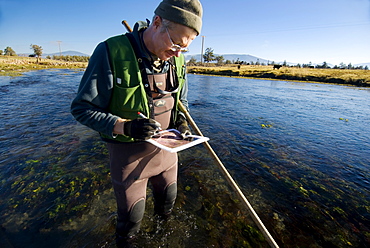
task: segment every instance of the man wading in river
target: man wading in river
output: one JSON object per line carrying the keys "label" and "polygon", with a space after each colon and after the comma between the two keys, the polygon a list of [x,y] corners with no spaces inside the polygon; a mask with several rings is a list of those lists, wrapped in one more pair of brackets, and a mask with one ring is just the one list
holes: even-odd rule
{"label": "man wading in river", "polygon": [[[163,0],[156,9],[152,23],[146,22],[136,22],[133,32],[110,38],[98,45],[92,55],[79,87],[78,93],[71,106],[71,111],[77,121],[99,132],[101,136],[107,143],[110,159],[111,178],[117,202],[117,220],[116,233],[118,246],[126,246],[139,229],[145,210],[146,189],[148,181],[152,183],[156,214],[165,217],[169,215],[173,207],[177,193],[177,154],[162,150],[144,141],[151,137],[159,129],[177,128],[182,134],[190,133],[185,116],[178,109],[177,104],[180,100],[187,108],[187,86],[185,62],[183,53],[198,34],[199,35],[202,24],[202,6],[198,0]],[[147,118],[138,117],[138,112],[143,113]]]}

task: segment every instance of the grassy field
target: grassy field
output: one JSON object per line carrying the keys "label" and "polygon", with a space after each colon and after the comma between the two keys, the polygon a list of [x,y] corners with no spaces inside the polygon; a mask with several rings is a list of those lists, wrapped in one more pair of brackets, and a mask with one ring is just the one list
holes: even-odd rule
{"label": "grassy field", "polygon": [[[327,83],[351,85],[366,87],[370,87],[370,70],[327,69],[303,68],[287,67],[283,67],[279,69],[273,69],[273,66],[242,65],[239,70],[237,65],[230,65],[228,66],[188,66],[188,72],[190,73],[214,75],[224,76],[243,77],[284,80]],[[84,69],[87,65],[87,62],[67,62],[58,60],[42,59],[40,63],[36,64],[36,58],[12,56],[0,56],[0,76],[14,76],[21,75],[23,72],[31,70],[58,68],[66,68],[73,69],[80,68]]]}
{"label": "grassy field", "polygon": [[364,87],[370,87],[370,70],[359,70],[337,69],[324,69],[306,68],[284,67],[277,69],[273,69],[273,66],[242,65],[239,70],[237,65],[232,65],[228,66],[220,66],[216,67],[200,66],[188,66],[188,73],[204,74],[226,76],[231,76],[246,77],[268,79],[288,80],[310,82],[315,82],[339,84],[354,85]]}
{"label": "grassy field", "polygon": [[58,68],[63,69],[67,68],[69,69],[82,68],[86,68],[88,62],[67,62],[58,60],[46,59],[42,59],[37,65],[36,58],[25,57],[13,56],[0,56],[0,76],[17,76],[21,75],[25,71],[45,69]]}

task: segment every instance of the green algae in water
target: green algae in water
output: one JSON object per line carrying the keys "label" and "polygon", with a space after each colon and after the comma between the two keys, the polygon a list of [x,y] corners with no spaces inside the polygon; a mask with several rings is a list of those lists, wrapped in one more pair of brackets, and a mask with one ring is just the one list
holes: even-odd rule
{"label": "green algae in water", "polygon": [[[331,175],[346,172],[351,173],[358,167],[368,168],[367,160],[358,160],[344,161],[340,155],[328,153],[311,160],[307,159],[309,155],[296,152],[299,147],[311,151],[304,137],[294,132],[294,125],[282,125],[280,116],[274,119],[264,117],[252,119],[240,115],[253,129],[244,126],[242,132],[238,132],[237,123],[231,127],[236,134],[229,132],[230,126],[219,130],[206,115],[206,123],[202,129],[209,130],[213,139],[222,135],[227,142],[214,142],[214,148],[234,177],[275,239],[285,247],[296,247],[298,243],[319,247],[363,247],[369,243],[369,190],[360,187],[353,181]],[[28,142],[25,154],[13,160],[4,152],[4,161],[11,161],[0,176],[0,182],[2,193],[1,214],[6,233],[16,240],[12,233],[21,233],[25,239],[34,235],[42,241],[46,236],[58,240],[58,232],[65,235],[59,239],[79,247],[103,247],[114,246],[115,204],[110,182],[107,155],[104,143],[83,128],[70,126],[57,129],[37,147]],[[172,247],[204,247],[223,247],[223,240],[229,247],[267,247],[261,235],[221,175],[206,151],[198,147],[180,154],[179,193],[173,218],[168,225],[157,220],[147,211],[140,235],[142,247],[148,244],[158,247],[168,244]],[[332,126],[340,126],[351,129],[358,120],[347,113],[340,113],[332,119]],[[148,190],[147,208],[152,209],[151,192]],[[359,175],[368,179],[368,170],[361,170]],[[267,125],[273,123],[273,128],[261,128],[261,124]],[[68,113],[63,113],[58,120],[65,118]],[[16,147],[23,148],[26,133],[21,145]],[[339,147],[344,143],[343,139],[338,142]],[[229,120],[227,111],[224,120]],[[338,121],[338,116],[347,116]],[[213,115],[214,119],[222,112]],[[327,168],[318,168],[323,164]],[[45,138],[41,136],[33,139]],[[31,246],[33,240],[29,238]]]}

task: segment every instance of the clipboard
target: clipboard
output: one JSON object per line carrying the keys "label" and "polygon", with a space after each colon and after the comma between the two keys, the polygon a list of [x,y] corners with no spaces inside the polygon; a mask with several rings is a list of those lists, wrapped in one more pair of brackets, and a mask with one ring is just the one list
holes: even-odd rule
{"label": "clipboard", "polygon": [[169,130],[164,130],[159,132],[146,141],[160,148],[170,152],[173,153],[181,151],[189,148],[209,140],[209,138],[207,137],[195,135],[188,135],[183,138],[178,130],[174,129],[167,129]]}

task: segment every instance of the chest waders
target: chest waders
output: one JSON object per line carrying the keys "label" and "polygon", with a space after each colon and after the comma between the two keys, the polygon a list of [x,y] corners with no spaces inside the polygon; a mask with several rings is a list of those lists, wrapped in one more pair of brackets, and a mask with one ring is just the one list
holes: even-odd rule
{"label": "chest waders", "polygon": [[[145,209],[146,190],[148,180],[153,185],[154,207],[155,213],[161,216],[168,216],[172,210],[177,194],[177,155],[158,148],[146,142],[135,142],[129,137],[121,135],[116,138],[122,143],[107,143],[110,157],[111,177],[117,203],[117,223],[116,230],[118,243],[124,243],[139,230]],[[177,113],[177,104],[184,81],[185,73],[183,56],[175,62],[175,71],[172,67],[166,73],[146,75],[141,58],[135,55],[135,42],[130,42],[127,36],[118,36],[107,40],[110,59],[114,80],[113,96],[109,108],[112,113],[127,119],[136,119],[138,110],[160,122],[163,128],[167,128],[174,123]],[[112,138],[107,136],[103,138]]]}

